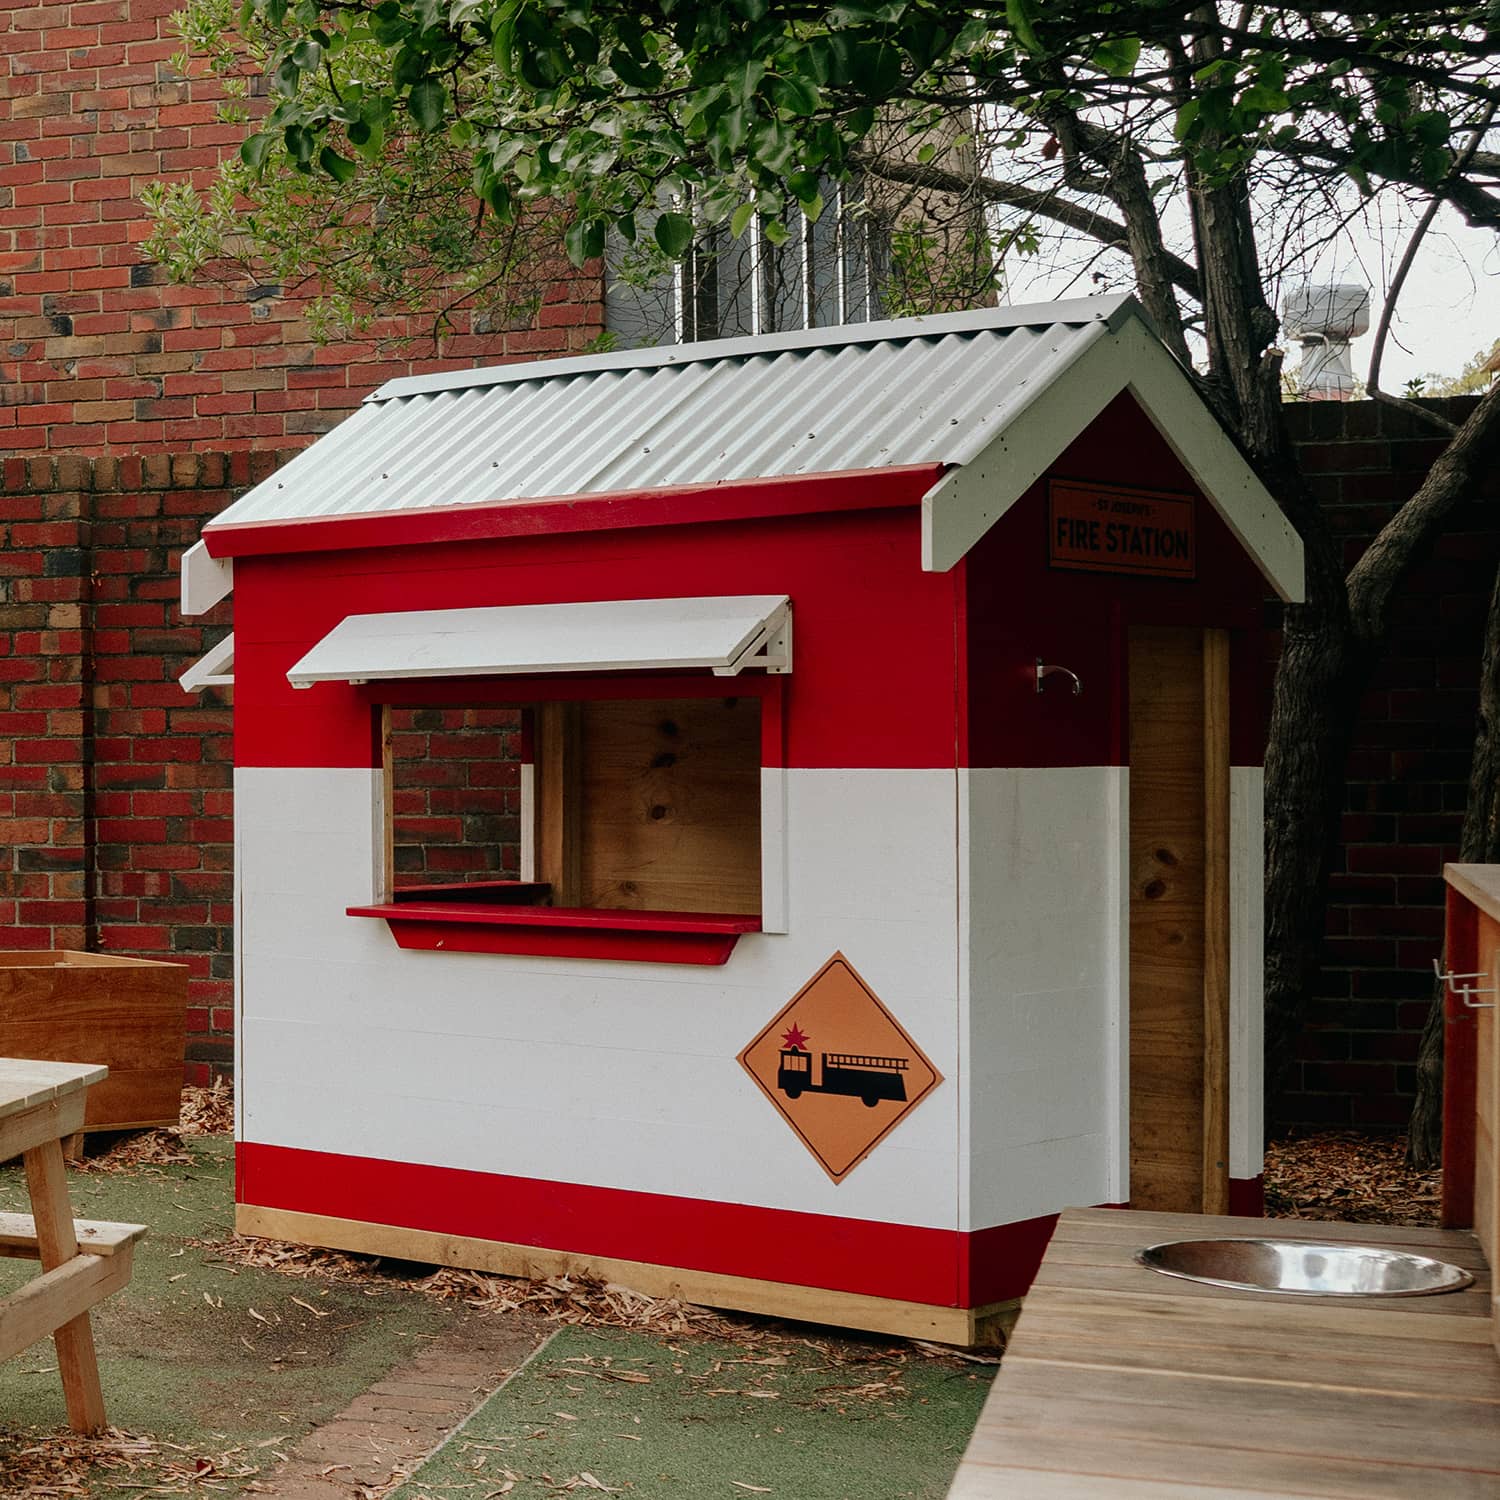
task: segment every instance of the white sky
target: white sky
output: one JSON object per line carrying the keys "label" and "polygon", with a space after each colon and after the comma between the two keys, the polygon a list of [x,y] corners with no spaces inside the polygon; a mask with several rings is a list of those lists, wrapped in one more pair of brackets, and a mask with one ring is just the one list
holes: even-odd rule
{"label": "white sky", "polygon": [[[1456,213],[1444,208],[1427,233],[1401,295],[1382,363],[1381,388],[1400,395],[1409,379],[1426,375],[1456,375],[1477,352],[1488,349],[1500,335],[1500,235],[1469,228]],[[1357,283],[1371,289],[1371,333],[1353,341],[1353,371],[1362,381],[1367,375],[1375,327],[1389,282],[1404,249],[1415,218],[1402,207],[1379,203],[1309,264],[1308,272],[1280,289],[1282,297],[1305,279],[1310,284]],[[1121,256],[1094,263],[1083,239],[1035,259],[1010,259],[1006,299],[1017,303],[1129,288],[1129,267]],[[1288,342],[1287,369],[1295,369],[1299,355],[1295,344]],[[1108,280],[1094,281],[1090,271],[1106,272]]]}

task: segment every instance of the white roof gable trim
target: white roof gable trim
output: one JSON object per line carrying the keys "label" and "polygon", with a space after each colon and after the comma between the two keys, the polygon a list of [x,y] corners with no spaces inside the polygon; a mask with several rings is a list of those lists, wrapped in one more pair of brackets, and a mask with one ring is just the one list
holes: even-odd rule
{"label": "white roof gable trim", "polygon": [[791,611],[788,595],[698,597],[471,608],[348,616],[286,673],[293,687],[306,688],[320,682],[647,670],[709,669],[717,676],[733,676],[752,666],[780,674],[791,670]]}
{"label": "white roof gable trim", "polygon": [[1094,338],[1078,341],[1074,359],[1032,390],[977,453],[953,467],[923,498],[923,568],[932,572],[949,570],[1029,490],[1073,439],[1123,390],[1130,393],[1284,602],[1299,603],[1306,597],[1301,538],[1192,386],[1191,379],[1140,318],[1130,318],[1111,328],[1097,324]]}

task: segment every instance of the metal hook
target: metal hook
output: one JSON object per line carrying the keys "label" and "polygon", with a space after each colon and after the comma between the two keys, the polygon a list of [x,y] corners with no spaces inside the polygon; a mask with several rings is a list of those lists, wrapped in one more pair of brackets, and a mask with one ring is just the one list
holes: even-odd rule
{"label": "metal hook", "polygon": [[1060,674],[1071,680],[1073,696],[1079,696],[1082,691],[1081,681],[1077,675],[1069,669],[1058,665],[1045,664],[1042,658],[1038,657],[1035,661],[1036,693],[1042,694],[1044,679],[1050,674]]}
{"label": "metal hook", "polygon": [[1475,1001],[1472,997],[1477,994],[1494,995],[1500,992],[1495,987],[1479,988],[1471,983],[1464,983],[1482,978],[1491,979],[1491,975],[1484,973],[1457,974],[1443,972],[1439,960],[1433,959],[1433,968],[1439,982],[1446,984],[1450,991],[1461,1000],[1467,1009],[1496,1009],[1495,1001],[1484,1003]]}

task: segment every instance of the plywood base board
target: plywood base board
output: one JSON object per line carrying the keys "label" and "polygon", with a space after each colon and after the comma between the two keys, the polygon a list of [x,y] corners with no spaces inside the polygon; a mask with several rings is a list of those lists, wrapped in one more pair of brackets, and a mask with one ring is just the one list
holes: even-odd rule
{"label": "plywood base board", "polygon": [[838,1291],[590,1255],[242,1204],[236,1206],[236,1232],[354,1252],[469,1268],[502,1275],[539,1279],[568,1274],[621,1284],[648,1295],[759,1314],[965,1346],[991,1340],[1007,1318],[1013,1321],[1019,1302],[1008,1301],[971,1309],[941,1307]]}

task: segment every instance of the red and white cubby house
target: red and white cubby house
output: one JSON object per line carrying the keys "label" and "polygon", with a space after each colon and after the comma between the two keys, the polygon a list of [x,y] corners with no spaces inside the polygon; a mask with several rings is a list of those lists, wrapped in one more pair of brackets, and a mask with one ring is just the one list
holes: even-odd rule
{"label": "red and white cubby house", "polygon": [[[1028,1283],[1055,1212],[1072,1204],[1250,1208],[1261,1172],[1261,611],[1268,591],[1299,599],[1303,565],[1296,535],[1130,299],[1110,297],[401,379],[213,521],[185,561],[185,609],[196,613],[235,589],[235,640],[189,676],[236,681],[238,1224],[242,1231],[515,1273],[576,1269],[706,1302],[957,1340]],[[391,806],[406,774],[390,725],[419,710],[517,711],[520,865],[479,881],[413,888],[394,866]]]}

